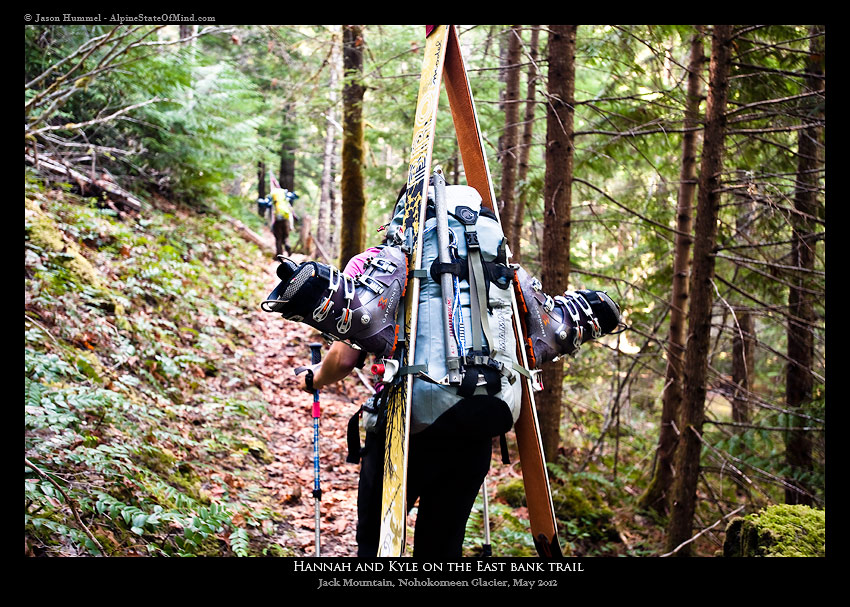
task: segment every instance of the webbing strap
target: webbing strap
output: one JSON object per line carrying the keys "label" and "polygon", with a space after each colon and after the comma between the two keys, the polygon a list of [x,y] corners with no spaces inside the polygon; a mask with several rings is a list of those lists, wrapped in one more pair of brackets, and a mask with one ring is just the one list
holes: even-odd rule
{"label": "webbing strap", "polygon": [[360,463],[361,451],[359,429],[360,416],[363,409],[362,407],[348,420],[346,436],[348,451],[346,461],[348,463]]}
{"label": "webbing strap", "polygon": [[[469,269],[469,275],[472,315],[473,349],[477,351],[482,351],[485,345],[491,349],[491,356],[495,356],[497,352],[492,336],[486,311],[487,303],[489,301],[483,263],[477,238],[477,233],[473,225],[465,224],[467,244],[467,257]],[[481,322],[475,322],[476,317]],[[486,343],[482,339],[482,333]]]}
{"label": "webbing strap", "polygon": [[423,363],[425,364],[420,364],[404,366],[400,368],[397,372],[399,376],[403,375],[423,373],[427,374],[428,368],[428,363]]}
{"label": "webbing strap", "polygon": [[465,370],[461,384],[458,388],[457,394],[464,397],[469,397],[473,395],[478,385],[479,378],[483,377],[488,395],[493,396],[499,392],[501,385],[500,377],[501,377],[500,371],[492,367],[484,366],[468,366]]}
{"label": "webbing strap", "polygon": [[509,451],[505,432],[500,435],[500,440],[501,460],[503,464],[508,465],[512,462],[510,462]]}
{"label": "webbing strap", "polygon": [[482,318],[479,302],[480,300],[476,286],[475,270],[473,260],[473,256],[470,251],[467,256],[469,267],[470,295],[471,315],[472,321],[471,325],[473,349],[478,351],[483,350],[484,344],[482,336],[482,324],[479,322],[475,322],[475,318]]}
{"label": "webbing strap", "polygon": [[519,373],[525,377],[529,379],[534,379],[532,372],[528,369],[517,362],[512,362],[512,368]]}

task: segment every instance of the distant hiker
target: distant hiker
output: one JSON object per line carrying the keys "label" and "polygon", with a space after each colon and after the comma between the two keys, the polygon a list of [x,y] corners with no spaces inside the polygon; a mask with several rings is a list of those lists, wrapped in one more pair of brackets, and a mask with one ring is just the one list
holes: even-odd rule
{"label": "distant hiker", "polygon": [[290,231],[295,228],[293,223],[294,217],[293,209],[291,203],[298,198],[297,194],[284,188],[274,187],[269,196],[271,200],[273,219],[271,227],[275,240],[275,255],[279,257],[285,249],[287,256],[292,252],[287,241]]}
{"label": "distant hiker", "polygon": [[[416,374],[410,403],[412,418],[407,483],[407,510],[419,500],[414,542],[415,559],[453,559],[461,556],[466,523],[490,464],[493,437],[508,431],[519,416],[519,374],[532,375],[518,364],[512,326],[511,293],[516,295],[534,366],[577,351],[583,343],[614,331],[620,323],[620,308],[602,291],[577,291],[550,298],[522,267],[507,265],[505,240],[495,215],[481,207],[481,196],[470,186],[449,186],[448,194],[453,263],[437,263],[435,221],[429,208],[423,234],[422,267],[430,272],[421,281],[416,344],[415,368],[399,369],[394,381],[408,373]],[[281,281],[261,307],[314,327],[335,341],[309,385],[303,378],[301,388],[309,392],[339,381],[372,356],[387,363],[395,353],[404,315],[396,315],[408,282],[407,257],[400,247],[404,239],[400,217],[404,207],[402,195],[383,244],[363,252],[349,262],[344,271],[313,261],[297,264],[284,257],[276,272]],[[393,384],[379,384],[380,390],[362,407],[366,444],[359,450],[359,433],[349,437],[349,447],[357,451],[348,461],[361,461],[358,501],[357,543],[359,557],[374,557],[378,554],[386,429],[385,404]],[[439,276],[452,273],[457,306],[450,314],[453,336],[460,347],[463,379],[458,387],[442,382],[446,369],[455,366],[446,360]]]}

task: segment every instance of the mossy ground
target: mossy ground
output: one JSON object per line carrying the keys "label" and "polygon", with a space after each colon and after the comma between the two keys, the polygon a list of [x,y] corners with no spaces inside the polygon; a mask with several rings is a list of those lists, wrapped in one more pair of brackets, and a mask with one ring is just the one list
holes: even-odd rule
{"label": "mossy ground", "polygon": [[825,511],[801,505],[787,505],[782,504],[768,507],[756,513],[733,519],[727,527],[723,556],[760,557],[776,556],[793,557],[825,557]]}

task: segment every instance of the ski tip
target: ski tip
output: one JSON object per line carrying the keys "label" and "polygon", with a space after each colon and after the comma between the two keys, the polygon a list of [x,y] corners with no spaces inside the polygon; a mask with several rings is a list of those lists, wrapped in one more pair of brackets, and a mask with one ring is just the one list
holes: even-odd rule
{"label": "ski tip", "polygon": [[437,26],[435,25],[426,25],[426,38],[428,37]]}

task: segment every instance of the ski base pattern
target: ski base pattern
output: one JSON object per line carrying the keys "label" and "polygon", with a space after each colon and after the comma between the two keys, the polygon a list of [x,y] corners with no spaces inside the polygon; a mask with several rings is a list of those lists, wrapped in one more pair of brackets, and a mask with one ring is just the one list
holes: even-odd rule
{"label": "ski base pattern", "polygon": [[[406,199],[403,215],[402,229],[412,273],[421,269],[422,244],[419,233],[424,217],[440,90],[449,32],[449,26],[438,25],[427,35],[424,49],[408,171]],[[387,400],[386,440],[379,547],[378,555],[384,557],[398,557],[404,555],[406,539],[406,492],[412,382],[412,375],[406,375],[403,382],[392,387]],[[404,342],[396,356],[401,365],[411,365],[416,346],[416,330],[418,315],[419,278],[414,276],[405,296],[404,307],[404,327],[399,337]]]}

